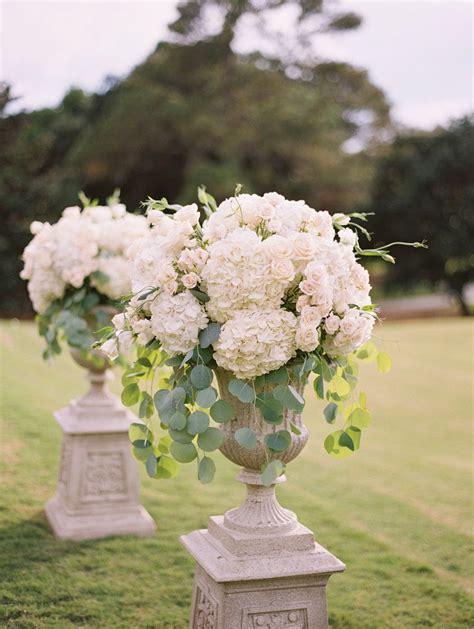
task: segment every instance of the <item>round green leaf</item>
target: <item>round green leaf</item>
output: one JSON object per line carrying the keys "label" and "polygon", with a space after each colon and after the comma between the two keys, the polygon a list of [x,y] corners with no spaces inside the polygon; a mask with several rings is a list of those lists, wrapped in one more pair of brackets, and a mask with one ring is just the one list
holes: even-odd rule
{"label": "round green leaf", "polygon": [[157,463],[156,472],[154,477],[158,479],[169,479],[173,477],[177,474],[179,470],[179,466],[177,462],[172,458],[166,455],[162,455],[157,459]]}
{"label": "round green leaf", "polygon": [[294,387],[290,385],[286,385],[280,384],[273,390],[273,394],[274,398],[278,400],[286,408],[299,412],[303,411],[304,405],[304,400]]}
{"label": "round green leaf", "polygon": [[126,386],[123,390],[121,396],[121,400],[124,405],[128,407],[135,405],[139,401],[140,397],[140,391],[139,386],[135,383],[131,383]]}
{"label": "round green leaf", "polygon": [[255,394],[252,388],[248,384],[241,380],[235,378],[230,381],[228,386],[229,392],[242,402],[247,403],[253,402],[255,399]]}
{"label": "round green leaf", "polygon": [[148,427],[144,424],[135,422],[130,425],[128,430],[129,438],[132,443],[139,440],[147,440],[152,441],[153,437],[152,433]]}
{"label": "round green leaf", "polygon": [[169,422],[169,426],[175,430],[181,430],[185,428],[186,424],[187,418],[185,414],[179,411],[176,411],[172,416]]}
{"label": "round green leaf", "polygon": [[386,352],[380,352],[377,356],[377,367],[380,373],[388,373],[391,369],[392,363],[390,355]]}
{"label": "round green leaf", "polygon": [[269,373],[265,375],[265,379],[266,383],[277,384],[288,384],[288,372],[287,368],[283,366],[276,370]]}
{"label": "round green leaf", "polygon": [[268,448],[275,451],[280,452],[288,448],[291,444],[291,437],[290,433],[286,430],[281,430],[274,433],[270,434],[265,437],[265,441]]}
{"label": "round green leaf", "polygon": [[200,332],[199,337],[199,343],[202,348],[207,348],[219,338],[220,329],[221,327],[219,323],[214,322],[210,322],[207,327]]}
{"label": "round green leaf", "polygon": [[252,430],[247,427],[239,428],[235,433],[235,438],[239,445],[245,449],[251,450],[256,448],[258,443],[256,435]]}
{"label": "round green leaf", "polygon": [[335,402],[330,402],[324,409],[323,413],[327,422],[331,424],[335,421],[337,414],[338,406]]}
{"label": "round green leaf", "polygon": [[168,430],[170,436],[175,442],[182,443],[189,443],[193,441],[194,436],[188,433],[186,429],[180,430],[176,430],[169,427]]}
{"label": "round green leaf", "polygon": [[211,406],[210,411],[211,416],[217,423],[224,423],[230,421],[234,416],[234,409],[232,405],[228,402],[224,400],[218,400]]}
{"label": "round green leaf", "polygon": [[153,449],[150,443],[147,447],[143,448],[132,446],[132,453],[135,459],[141,462],[146,462],[149,456],[153,453]]}
{"label": "round green leaf", "polygon": [[163,389],[156,392],[154,398],[154,403],[161,421],[167,425],[174,413],[179,410],[182,412],[184,408],[184,404],[186,397],[186,392],[184,388],[180,387],[177,387],[171,390]]}
{"label": "round green leaf", "polygon": [[191,371],[190,378],[193,385],[196,389],[204,389],[208,388],[211,384],[213,376],[212,372],[210,368],[203,365],[196,365]]}
{"label": "round green leaf", "polygon": [[359,428],[363,428],[367,427],[370,423],[371,417],[370,413],[366,409],[358,407],[349,415],[348,419],[348,423],[354,427]]}
{"label": "round green leaf", "polygon": [[187,429],[190,434],[194,435],[204,433],[209,426],[209,416],[205,413],[201,411],[195,411],[189,416],[188,421],[188,425]]}
{"label": "round green leaf", "polygon": [[200,407],[204,408],[208,408],[213,405],[217,398],[217,392],[215,388],[211,387],[206,388],[198,391],[196,397],[196,402]]}
{"label": "round green leaf", "polygon": [[213,479],[215,474],[215,465],[212,459],[206,456],[202,458],[199,464],[198,471],[198,479],[204,484],[210,483]]}
{"label": "round green leaf", "polygon": [[152,452],[147,459],[145,465],[148,476],[152,478],[155,476],[157,467],[157,459],[154,453]]}
{"label": "round green leaf", "polygon": [[207,451],[212,451],[218,449],[222,444],[224,439],[224,435],[220,430],[216,428],[210,427],[198,436],[198,445],[202,450]]}
{"label": "round green leaf", "polygon": [[258,397],[256,401],[256,405],[262,413],[264,419],[267,423],[274,424],[280,424],[283,420],[283,413],[284,409],[282,403],[274,398],[272,394],[267,392]]}
{"label": "round green leaf", "polygon": [[283,463],[279,460],[275,459],[270,462],[265,468],[262,474],[262,484],[265,486],[270,486],[275,483],[275,482],[282,473],[284,468]]}
{"label": "round green leaf", "polygon": [[349,384],[341,376],[337,374],[333,378],[331,382],[331,389],[341,397],[343,397],[350,393],[351,389]]}
{"label": "round green leaf", "polygon": [[181,443],[173,442],[170,447],[170,453],[175,459],[181,463],[188,463],[192,461],[196,458],[197,454],[196,448],[193,443]]}

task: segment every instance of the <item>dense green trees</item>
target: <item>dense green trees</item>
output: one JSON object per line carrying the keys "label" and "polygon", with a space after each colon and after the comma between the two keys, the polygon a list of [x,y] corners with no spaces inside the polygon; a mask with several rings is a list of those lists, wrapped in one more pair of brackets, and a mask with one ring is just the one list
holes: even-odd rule
{"label": "dense green trees", "polygon": [[373,186],[371,209],[376,212],[372,223],[378,238],[385,240],[427,240],[429,248],[421,253],[412,249],[405,249],[388,275],[388,280],[399,285],[410,286],[424,280],[435,286],[443,281],[457,298],[464,314],[469,312],[463,298],[463,288],[469,281],[474,281],[474,118],[465,118],[453,123],[448,129],[438,129],[431,133],[411,133],[398,136],[393,143],[390,153],[380,162]]}
{"label": "dense green trees", "polygon": [[[64,206],[76,203],[78,190],[84,189],[88,196],[104,198],[116,187],[121,187],[123,200],[133,209],[148,195],[168,197],[178,201],[195,198],[197,184],[206,184],[219,198],[227,196],[240,181],[248,192],[277,189],[291,197],[305,198],[317,208],[345,209],[367,202],[367,193],[374,166],[370,151],[390,126],[389,109],[383,93],[370,82],[366,72],[347,64],[318,61],[308,50],[299,29],[311,34],[310,21],[318,32],[357,27],[358,17],[329,11],[323,2],[281,0],[252,1],[248,0],[195,0],[181,4],[179,19],[171,26],[173,42],[164,42],[124,80],[111,85],[104,94],[88,95],[77,89],[69,93],[59,107],[0,118],[0,207],[6,234],[0,241],[1,274],[9,297],[1,303],[3,315],[18,314],[27,307],[26,290],[17,277],[21,265],[20,254],[28,239],[28,225],[32,219],[55,220]],[[245,56],[233,52],[234,35],[240,19],[246,15],[263,15],[265,9],[287,4],[299,7],[299,19],[292,36],[298,45],[281,56],[266,58],[258,53]],[[346,140],[361,136],[370,150],[353,156],[343,150]],[[206,11],[213,8],[221,12],[221,25],[210,35],[206,30]]]}

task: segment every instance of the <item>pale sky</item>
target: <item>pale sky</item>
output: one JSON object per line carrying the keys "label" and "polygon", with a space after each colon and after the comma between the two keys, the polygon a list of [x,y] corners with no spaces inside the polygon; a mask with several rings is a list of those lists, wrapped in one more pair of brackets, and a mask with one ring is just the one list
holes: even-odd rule
{"label": "pale sky", "polygon": [[[129,1],[59,0],[47,2],[40,0],[0,0],[0,78],[13,84],[14,93],[22,98],[11,107],[10,111],[56,105],[70,86],[80,86],[87,90],[99,89],[106,75],[124,76],[137,64],[144,60],[166,34],[166,26],[174,17],[176,0]],[[392,105],[394,117],[404,124],[429,128],[473,110],[473,35],[474,3],[469,0],[343,0],[338,5],[341,10],[353,10],[364,17],[364,25],[354,32],[317,37],[316,48],[319,53],[331,59],[343,60],[368,69],[372,81],[385,90]],[[237,49],[244,51],[255,46],[258,41],[247,29],[237,42]]]}

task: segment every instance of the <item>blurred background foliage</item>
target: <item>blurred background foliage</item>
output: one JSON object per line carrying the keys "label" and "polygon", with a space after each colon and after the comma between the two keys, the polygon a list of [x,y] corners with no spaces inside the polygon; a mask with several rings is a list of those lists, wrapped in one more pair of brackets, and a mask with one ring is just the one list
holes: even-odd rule
{"label": "blurred background foliage", "polygon": [[[431,133],[397,130],[391,120],[389,103],[384,93],[370,81],[366,71],[349,64],[318,59],[313,49],[319,32],[340,32],[358,27],[361,21],[354,13],[338,13],[334,3],[315,0],[186,0],[179,5],[179,17],[170,27],[169,41],[159,43],[155,51],[123,80],[109,78],[102,93],[88,94],[73,88],[58,107],[0,117],[0,209],[5,229],[0,237],[0,270],[4,297],[0,307],[1,316],[26,316],[31,313],[24,283],[19,280],[21,253],[29,238],[28,226],[32,220],[56,221],[65,206],[77,204],[77,191],[84,190],[88,197],[103,199],[119,186],[123,200],[132,211],[149,195],[184,202],[195,200],[197,186],[204,183],[219,200],[231,194],[237,182],[244,184],[244,191],[261,193],[274,189],[291,198],[304,198],[313,208],[339,211],[362,209],[377,212],[371,225],[380,241],[428,239],[430,251],[404,250],[398,265],[385,274],[386,284],[411,287],[421,281],[436,287],[441,281],[461,299],[463,286],[471,279],[473,266],[474,134],[472,118],[456,122],[450,129],[437,129]],[[265,18],[266,10],[290,3],[299,5],[299,22],[285,40],[272,42],[278,54],[236,54],[233,44],[238,21],[250,15],[261,19],[261,41],[273,38]],[[4,85],[0,95],[0,111],[4,112],[15,88]],[[218,28],[208,15],[217,10],[223,18]]]}

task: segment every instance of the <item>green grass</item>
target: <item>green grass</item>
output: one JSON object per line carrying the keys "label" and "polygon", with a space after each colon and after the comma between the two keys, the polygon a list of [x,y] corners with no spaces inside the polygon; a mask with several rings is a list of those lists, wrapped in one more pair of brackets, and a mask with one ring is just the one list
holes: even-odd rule
{"label": "green grass", "polygon": [[[346,572],[331,578],[328,589],[331,626],[343,628],[473,627],[474,623],[471,542],[471,445],[472,323],[466,320],[451,319],[386,324],[376,332],[380,346],[391,352],[395,366],[389,375],[378,375],[373,364],[363,368],[362,381],[374,413],[374,424],[365,431],[361,450],[350,459],[334,461],[322,449],[323,436],[327,431],[318,401],[308,403],[304,418],[313,435],[304,453],[288,468],[288,481],[279,491],[281,503],[297,512],[301,521],[315,531],[316,539],[348,564]],[[2,404],[0,518],[0,627],[60,627],[186,628],[194,563],[177,541],[181,534],[206,525],[206,518],[238,504],[244,488],[232,479],[238,469],[220,457],[217,479],[211,486],[201,486],[194,478],[195,466],[184,466],[175,481],[153,481],[142,474],[142,501],[157,522],[158,532],[154,539],[116,538],[84,543],[55,542],[48,528],[41,508],[55,490],[61,435],[51,413],[86,388],[80,371],[65,354],[50,368],[40,360],[41,343],[32,324],[5,322],[1,328],[2,363],[1,394]]]}

